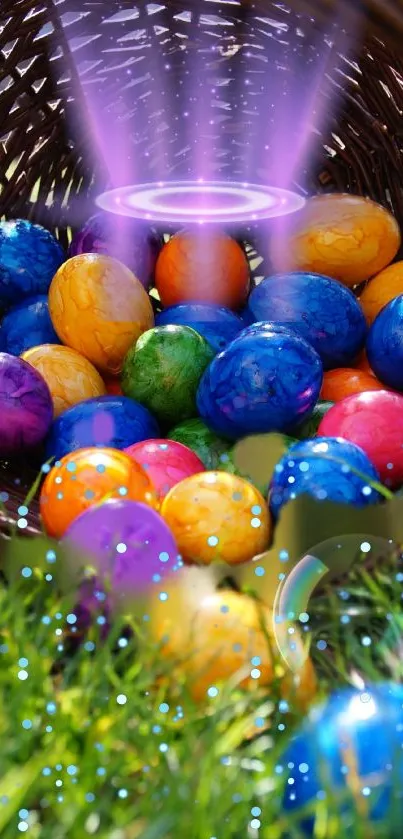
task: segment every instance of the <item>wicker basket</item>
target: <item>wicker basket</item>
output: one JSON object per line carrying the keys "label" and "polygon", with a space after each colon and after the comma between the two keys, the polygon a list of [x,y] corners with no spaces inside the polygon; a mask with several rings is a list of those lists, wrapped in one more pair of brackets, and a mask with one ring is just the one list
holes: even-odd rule
{"label": "wicker basket", "polygon": [[[268,136],[274,136],[277,122],[295,93],[294,79],[311,84],[321,65],[321,88],[315,92],[317,109],[328,114],[332,97],[338,97],[338,116],[322,121],[308,171],[299,172],[296,186],[308,192],[337,190],[366,195],[389,207],[403,225],[402,157],[403,67],[400,44],[403,33],[403,0],[367,0],[358,14],[350,0],[289,0],[289,4],[264,0],[173,0],[156,4],[124,0],[0,0],[0,47],[3,61],[0,70],[0,217],[26,217],[54,230],[65,247],[72,229],[93,211],[95,197],[111,184],[160,179],[160,173],[178,179],[190,175],[198,150],[190,147],[186,121],[193,126],[203,110],[200,149],[208,128],[212,171],[215,178],[242,177],[262,147],[262,111],[267,110]],[[0,492],[7,493],[0,526],[5,534],[35,475],[22,464],[1,465]],[[34,532],[39,522],[34,504],[27,532]],[[296,114],[290,129],[298,137],[303,116]],[[125,162],[120,176],[115,160]],[[246,124],[248,143],[244,142]]]}

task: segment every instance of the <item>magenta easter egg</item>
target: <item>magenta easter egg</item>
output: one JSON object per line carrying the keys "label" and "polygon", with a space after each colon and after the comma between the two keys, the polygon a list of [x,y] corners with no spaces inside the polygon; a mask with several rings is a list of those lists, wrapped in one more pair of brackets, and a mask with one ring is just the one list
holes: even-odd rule
{"label": "magenta easter egg", "polygon": [[184,445],[174,441],[161,439],[142,441],[129,447],[124,451],[139,464],[147,473],[160,500],[166,496],[172,487],[176,485],[186,478],[205,471],[205,466],[193,451]]}
{"label": "magenta easter egg", "polygon": [[0,456],[20,455],[26,451],[35,447],[43,441],[49,430],[53,419],[53,405],[49,388],[39,372],[24,360],[6,353],[0,353]]}
{"label": "magenta easter egg", "polygon": [[101,586],[109,581],[111,603],[115,606],[123,599],[140,597],[147,593],[153,586],[175,571],[181,564],[176,542],[169,528],[159,514],[145,504],[123,499],[112,499],[101,505],[90,508],[74,521],[63,538],[62,543],[69,558],[71,573],[79,572],[89,563],[93,569],[98,582]]}

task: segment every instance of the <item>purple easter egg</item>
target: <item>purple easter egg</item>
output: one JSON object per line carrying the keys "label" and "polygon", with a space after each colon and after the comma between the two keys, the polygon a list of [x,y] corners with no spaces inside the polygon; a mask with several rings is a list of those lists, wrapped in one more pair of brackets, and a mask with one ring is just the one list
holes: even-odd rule
{"label": "purple easter egg", "polygon": [[150,288],[153,280],[154,270],[159,253],[163,244],[162,240],[155,231],[130,219],[109,214],[98,213],[89,219],[82,229],[75,235],[71,243],[68,254],[70,258],[83,253],[91,253],[104,254],[116,258],[129,267],[145,288]]}
{"label": "purple easter egg", "polygon": [[160,515],[147,505],[129,500],[112,499],[99,506],[95,506],[87,510],[73,522],[62,541],[73,564],[88,563],[93,567],[99,584],[109,579],[112,601],[144,595],[156,584],[160,584],[165,577],[176,570],[181,564],[175,539],[167,525]]}
{"label": "purple easter egg", "polygon": [[13,356],[7,353],[0,353],[0,456],[17,455],[40,444],[44,439],[48,432],[53,419],[53,404],[48,386],[37,370],[21,358]]}

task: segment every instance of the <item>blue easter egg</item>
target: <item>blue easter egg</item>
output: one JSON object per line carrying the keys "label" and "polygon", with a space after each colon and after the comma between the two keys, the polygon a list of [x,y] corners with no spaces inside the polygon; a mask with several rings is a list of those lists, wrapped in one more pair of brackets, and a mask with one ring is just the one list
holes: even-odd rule
{"label": "blue easter egg", "polygon": [[237,338],[222,352],[215,357],[202,377],[197,394],[197,406],[200,415],[208,427],[218,435],[232,439],[238,439],[251,434],[275,431],[290,433],[310,415],[319,396],[323,377],[323,369],[319,356],[309,344],[297,335],[287,331],[264,330],[256,334],[249,334]]}
{"label": "blue easter egg", "polygon": [[313,273],[296,272],[284,274],[275,275],[264,280],[253,290],[249,298],[247,309],[252,321],[262,321],[266,320],[283,325],[295,331],[313,346],[322,359],[324,370],[350,366],[364,345],[367,329],[364,314],[354,294],[337,280]]}
{"label": "blue easter egg", "polygon": [[368,360],[372,370],[381,382],[393,389],[403,391],[403,295],[400,295],[389,302],[379,313],[370,328],[366,347]]}
{"label": "blue easter egg", "polygon": [[219,352],[240,333],[244,326],[244,322],[228,308],[212,305],[193,303],[184,303],[167,308],[157,315],[155,321],[156,326],[173,325],[182,325],[192,328],[205,338],[210,345],[215,351]]}
{"label": "blue easter egg", "polygon": [[47,440],[46,449],[46,459],[53,457],[58,460],[67,454],[80,448],[93,447],[109,447],[122,450],[135,443],[148,439],[154,439],[160,436],[158,424],[147,408],[128,398],[117,396],[105,396],[87,400],[72,407],[64,412],[54,421]]}
{"label": "blue easter egg", "polygon": [[296,816],[298,810],[311,804],[313,813],[302,815],[298,827],[307,836],[314,836],[315,808],[326,797],[328,810],[339,816],[346,828],[366,810],[370,822],[386,819],[387,831],[382,836],[400,836],[403,819],[403,798],[401,790],[403,779],[403,686],[391,683],[381,683],[367,686],[362,691],[350,686],[334,693],[322,707],[313,709],[297,735],[291,742],[281,762],[287,777],[283,803],[284,809]]}
{"label": "blue easter egg", "polygon": [[354,444],[339,438],[325,437],[299,441],[290,447],[275,468],[269,491],[271,513],[276,517],[285,504],[302,494],[308,494],[319,500],[325,500],[362,507],[368,504],[374,504],[380,500],[379,493],[368,485],[368,481],[380,481],[379,475],[364,451]]}
{"label": "blue easter egg", "polygon": [[47,293],[52,280],[60,265],[64,262],[65,256],[62,248],[53,235],[42,227],[25,220],[0,221],[0,305],[3,309],[8,308],[26,298]]}
{"label": "blue easter egg", "polygon": [[60,344],[59,339],[53,327],[49,313],[47,295],[38,295],[27,299],[13,307],[5,316],[0,326],[0,350],[16,356],[31,348],[45,344]]}

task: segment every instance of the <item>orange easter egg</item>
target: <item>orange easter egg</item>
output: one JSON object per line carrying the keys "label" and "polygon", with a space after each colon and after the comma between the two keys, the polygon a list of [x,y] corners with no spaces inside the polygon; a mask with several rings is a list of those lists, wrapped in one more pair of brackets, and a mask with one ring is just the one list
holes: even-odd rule
{"label": "orange easter egg", "polygon": [[203,472],[189,477],[173,487],[162,502],[161,513],[175,537],[179,551],[185,562],[209,565],[216,561],[235,564],[246,562],[267,549],[271,534],[271,522],[267,504],[260,492],[247,481],[234,475],[221,472]]}
{"label": "orange easter egg", "polygon": [[235,240],[223,234],[214,232],[183,232],[175,235],[164,246],[157,260],[155,279],[156,286],[162,302],[165,307],[185,302],[211,303],[234,309],[240,308],[246,301],[250,285],[250,275],[248,261],[242,248]]}
{"label": "orange easter egg", "polygon": [[[295,678],[286,670],[273,641],[273,619],[271,610],[246,595],[224,590],[201,594],[198,600],[191,603],[178,588],[181,582],[173,580],[166,593],[169,597],[163,602],[155,598],[149,610],[150,620],[148,625],[153,639],[162,645],[162,654],[177,668],[178,674],[186,677],[186,682],[195,701],[202,702],[215,697],[222,686],[232,682],[234,686],[241,687],[251,690],[267,687],[277,678],[281,681],[281,691],[284,697],[292,698],[297,705],[305,705],[316,693],[316,679],[311,660],[307,660]],[[186,615],[184,621],[178,619],[178,615]]]}
{"label": "orange easter egg", "polygon": [[154,326],[154,316],[150,300],[142,285],[128,268],[113,258],[98,254],[81,254],[70,259],[61,266],[52,281],[49,292],[49,310],[53,325],[61,341],[88,359],[102,372],[114,377],[120,373],[125,355],[142,333]]}
{"label": "orange easter egg", "polygon": [[53,401],[55,417],[69,408],[85,400],[105,395],[106,389],[103,380],[94,366],[85,358],[76,351],[68,347],[57,345],[47,344],[32,348],[22,354],[22,358],[38,370],[48,385]]}
{"label": "orange easter egg", "polygon": [[371,279],[361,294],[360,298],[360,302],[369,326],[373,322],[381,310],[392,300],[403,293],[403,261],[398,261],[381,272]]}
{"label": "orange easter egg", "polygon": [[157,500],[150,480],[144,470],[127,455],[118,450],[105,448],[88,448],[77,450],[67,455],[47,473],[40,495],[40,512],[43,524],[48,535],[57,538],[61,538],[74,520],[87,509],[110,498],[122,498],[145,503],[157,508]]}
{"label": "orange easter egg", "polygon": [[355,366],[355,368],[367,373],[373,377],[376,378],[374,373],[370,367],[366,352],[367,351],[363,350],[360,355]]}
{"label": "orange easter egg", "polygon": [[323,382],[321,393],[321,400],[335,403],[354,394],[370,391],[386,390],[384,386],[376,379],[374,375],[358,369],[342,368],[337,369],[325,372]]}
{"label": "orange easter egg", "polygon": [[390,212],[373,201],[357,196],[341,194],[332,194],[311,198],[295,218],[295,227],[288,243],[285,258],[289,270],[311,271],[329,276],[342,282],[349,287],[360,284],[384,269],[395,257],[401,244],[401,236],[398,224]]}

